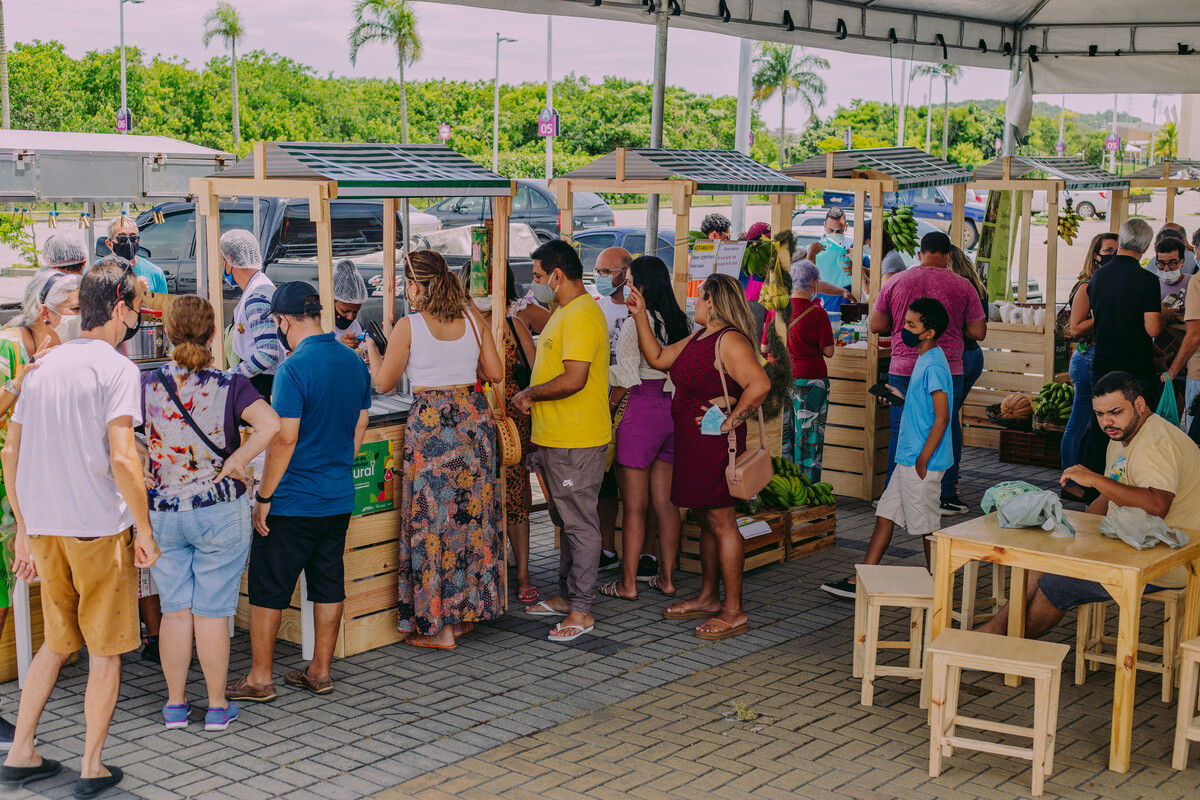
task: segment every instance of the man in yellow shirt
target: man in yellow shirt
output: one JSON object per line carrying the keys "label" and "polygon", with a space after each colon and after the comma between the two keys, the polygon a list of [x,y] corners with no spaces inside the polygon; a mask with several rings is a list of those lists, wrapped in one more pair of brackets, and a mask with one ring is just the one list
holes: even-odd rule
{"label": "man in yellow shirt", "polygon": [[542,304],[557,301],[557,309],[540,334],[529,387],[513,397],[512,406],[521,413],[532,413],[532,442],[538,446],[539,463],[549,491],[551,520],[561,529],[558,595],[525,609],[534,616],[566,616],[549,634],[550,641],[569,642],[594,630],[592,612],[601,546],[597,502],[611,430],[608,399],[609,383],[609,340],[606,317],[582,284],[583,268],[576,251],[564,241],[553,240],[533,251],[533,296]]}
{"label": "man in yellow shirt", "polygon": [[[1093,407],[1098,425],[1108,437],[1105,474],[1100,475],[1079,464],[1064,471],[1060,482],[1071,480],[1080,486],[1093,488],[1101,494],[1088,508],[1089,513],[1106,514],[1111,505],[1136,507],[1163,519],[1171,528],[1194,528],[1200,516],[1200,449],[1184,432],[1150,410],[1136,379],[1120,371],[1107,373],[1093,386]],[[1100,583],[1044,573],[1029,572],[1027,586],[1028,605],[1026,628],[1028,638],[1037,638],[1057,624],[1071,607],[1113,599]],[[1186,569],[1181,567],[1166,573],[1145,588],[1146,593],[1171,588],[1182,588],[1186,583]],[[1008,605],[978,630],[1004,635],[1007,627]]]}

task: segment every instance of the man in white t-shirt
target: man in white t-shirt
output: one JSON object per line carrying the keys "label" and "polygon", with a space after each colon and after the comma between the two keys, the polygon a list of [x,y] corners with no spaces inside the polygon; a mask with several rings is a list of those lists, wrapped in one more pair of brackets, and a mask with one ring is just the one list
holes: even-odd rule
{"label": "man in white t-shirt", "polygon": [[0,771],[0,785],[17,786],[52,777],[62,768],[58,762],[38,756],[33,745],[36,726],[65,661],[86,643],[90,656],[84,708],[86,740],[74,796],[92,797],[122,780],[121,769],[101,763],[101,752],[119,693],[122,655],[140,645],[137,597],[137,568],[149,568],[159,556],[149,521],[146,489],[133,431],[142,422],[139,368],[114,349],[140,328],[141,287],[132,269],[118,258],[103,258],[84,276],[79,292],[83,336],[52,349],[24,381],[23,394],[12,416],[2,458],[17,528],[13,571],[20,581],[40,577],[45,640],[27,672],[13,744]]}

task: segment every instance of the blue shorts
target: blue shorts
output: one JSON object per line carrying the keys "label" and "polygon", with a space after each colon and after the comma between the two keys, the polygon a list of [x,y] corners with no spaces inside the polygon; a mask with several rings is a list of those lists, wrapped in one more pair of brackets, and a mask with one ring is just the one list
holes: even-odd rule
{"label": "blue shorts", "polygon": [[251,507],[247,496],[236,500],[190,510],[166,512],[150,511],[150,519],[155,539],[162,553],[150,570],[158,587],[162,613],[189,610],[200,617],[232,617],[236,611],[242,574],[247,562],[251,537]]}
{"label": "blue shorts", "polygon": [[[1091,603],[1113,601],[1112,597],[1100,583],[1076,578],[1070,578],[1047,573],[1042,575],[1038,582],[1038,588],[1054,607],[1064,612],[1077,606]],[[1143,593],[1162,591],[1163,587],[1147,585]]]}

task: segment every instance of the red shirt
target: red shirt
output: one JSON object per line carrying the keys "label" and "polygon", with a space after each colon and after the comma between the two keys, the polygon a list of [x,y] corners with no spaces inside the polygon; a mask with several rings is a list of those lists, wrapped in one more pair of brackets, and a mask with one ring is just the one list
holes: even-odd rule
{"label": "red shirt", "polygon": [[[787,345],[792,361],[792,373],[795,380],[823,379],[828,377],[823,349],[834,344],[830,318],[822,305],[807,299],[792,297],[791,301],[792,307],[792,320],[787,337]],[[770,310],[765,318],[764,333],[765,344],[765,328],[773,323],[775,312]],[[813,309],[806,314],[808,308]]]}

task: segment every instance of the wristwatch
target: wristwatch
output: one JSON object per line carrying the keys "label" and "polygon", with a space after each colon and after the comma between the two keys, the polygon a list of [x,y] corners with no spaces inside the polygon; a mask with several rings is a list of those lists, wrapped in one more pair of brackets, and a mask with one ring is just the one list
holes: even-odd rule
{"label": "wristwatch", "polygon": [[21,392],[20,387],[14,380],[10,379],[4,384],[3,389],[14,396],[19,396]]}
{"label": "wristwatch", "polygon": [[264,497],[256,491],[255,494],[255,500],[260,503],[265,504],[270,504],[273,499],[273,495],[270,497]]}

